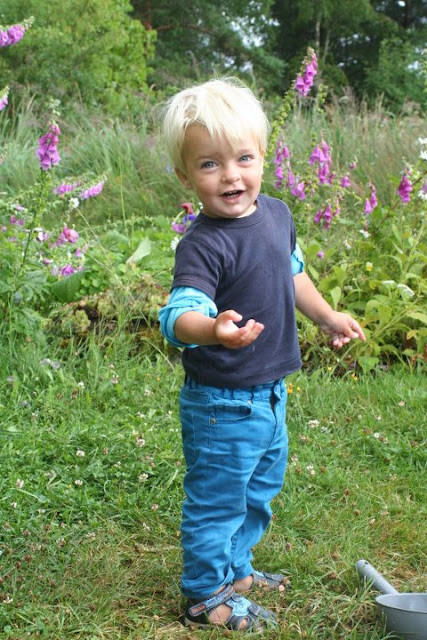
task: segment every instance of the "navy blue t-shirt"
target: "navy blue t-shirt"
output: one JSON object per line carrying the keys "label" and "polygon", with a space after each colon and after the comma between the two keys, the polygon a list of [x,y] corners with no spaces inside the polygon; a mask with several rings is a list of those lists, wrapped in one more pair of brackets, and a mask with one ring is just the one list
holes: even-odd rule
{"label": "navy blue t-shirt", "polygon": [[291,255],[295,248],[296,238],[295,226],[288,207],[278,199],[260,195],[257,200],[257,209],[251,215],[234,219],[212,218],[201,213],[191,225],[177,246],[174,276],[172,287],[187,286],[199,289],[213,299],[219,312],[232,309],[243,315],[243,319],[238,325],[243,326],[250,317],[265,325],[264,330],[251,345],[238,349],[229,349],[221,345],[185,348],[182,357],[185,372],[199,384],[229,388],[242,388],[269,382],[292,373],[302,365],[295,321],[295,293],[292,272]]}

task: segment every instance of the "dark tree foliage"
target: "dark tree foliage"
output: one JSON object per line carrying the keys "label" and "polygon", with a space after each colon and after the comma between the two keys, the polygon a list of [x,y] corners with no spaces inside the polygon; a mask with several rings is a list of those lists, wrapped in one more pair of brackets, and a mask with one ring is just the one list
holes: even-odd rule
{"label": "dark tree foliage", "polygon": [[151,80],[158,90],[180,85],[186,82],[200,81],[215,74],[234,73],[245,76],[248,81],[254,83],[256,78],[258,86],[270,89],[281,75],[284,64],[273,52],[272,48],[266,45],[273,40],[276,27],[270,22],[270,10],[273,0],[173,0],[132,0],[135,17],[139,18],[146,29],[156,31],[156,53]]}

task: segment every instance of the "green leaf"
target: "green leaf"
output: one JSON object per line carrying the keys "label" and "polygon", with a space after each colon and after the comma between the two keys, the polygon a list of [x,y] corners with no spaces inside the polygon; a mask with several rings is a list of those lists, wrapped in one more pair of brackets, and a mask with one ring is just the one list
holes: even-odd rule
{"label": "green leaf", "polygon": [[71,302],[77,298],[83,276],[83,272],[77,272],[51,284],[50,291],[53,297],[60,302],[63,303]]}
{"label": "green leaf", "polygon": [[149,238],[143,238],[139,244],[135,252],[127,259],[126,264],[138,264],[144,257],[148,256],[151,252],[151,242]]}
{"label": "green leaf", "polygon": [[332,305],[335,310],[337,309],[339,301],[340,301],[342,293],[342,289],[338,286],[333,288],[329,291],[329,294],[332,300]]}
{"label": "green leaf", "polygon": [[410,311],[405,314],[405,316],[417,320],[427,325],[427,314],[421,313],[423,312],[414,311]]}
{"label": "green leaf", "polygon": [[362,368],[363,372],[366,373],[372,370],[376,367],[379,362],[379,358],[378,357],[366,356],[361,356],[358,358],[358,362]]}

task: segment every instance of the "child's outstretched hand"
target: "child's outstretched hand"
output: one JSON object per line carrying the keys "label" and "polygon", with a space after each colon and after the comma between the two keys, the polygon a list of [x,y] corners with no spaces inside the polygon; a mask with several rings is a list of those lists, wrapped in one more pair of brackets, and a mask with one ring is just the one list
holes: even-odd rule
{"label": "child's outstretched hand", "polygon": [[331,343],[333,347],[340,348],[352,339],[359,338],[364,342],[366,338],[361,327],[358,322],[347,313],[333,311],[328,317],[327,321],[323,323],[319,323],[319,326],[324,333],[331,336]]}
{"label": "child's outstretched hand", "polygon": [[228,310],[221,313],[216,317],[214,327],[214,334],[219,343],[224,346],[231,349],[236,349],[248,346],[255,341],[264,328],[264,325],[252,319],[248,320],[244,326],[240,328],[234,323],[242,320],[242,316],[233,310]]}

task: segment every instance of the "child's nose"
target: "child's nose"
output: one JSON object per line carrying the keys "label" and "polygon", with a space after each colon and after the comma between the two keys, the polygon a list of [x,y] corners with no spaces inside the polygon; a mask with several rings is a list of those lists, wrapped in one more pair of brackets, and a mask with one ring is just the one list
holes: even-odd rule
{"label": "child's nose", "polygon": [[229,164],[225,166],[224,167],[222,177],[223,181],[231,183],[237,181],[239,178],[239,173],[238,169],[235,164]]}

